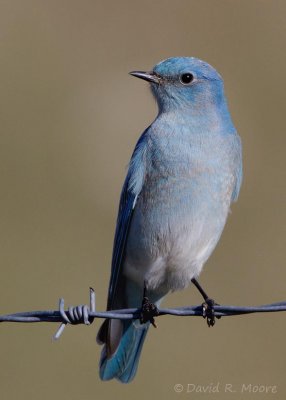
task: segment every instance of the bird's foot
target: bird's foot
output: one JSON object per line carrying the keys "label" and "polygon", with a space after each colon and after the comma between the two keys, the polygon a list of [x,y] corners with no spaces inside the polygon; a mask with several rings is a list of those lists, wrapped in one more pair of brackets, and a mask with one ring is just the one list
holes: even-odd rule
{"label": "bird's foot", "polygon": [[215,318],[220,318],[220,316],[216,316],[215,314],[214,307],[215,305],[219,305],[214,300],[210,298],[206,298],[204,303],[202,304],[203,314],[202,312],[203,318],[206,318],[208,327],[211,327],[215,325]]}
{"label": "bird's foot", "polygon": [[157,327],[154,317],[159,315],[159,311],[156,305],[155,304],[150,302],[148,298],[149,297],[144,296],[142,302],[140,317],[140,322],[141,324],[145,323],[149,321],[156,329]]}

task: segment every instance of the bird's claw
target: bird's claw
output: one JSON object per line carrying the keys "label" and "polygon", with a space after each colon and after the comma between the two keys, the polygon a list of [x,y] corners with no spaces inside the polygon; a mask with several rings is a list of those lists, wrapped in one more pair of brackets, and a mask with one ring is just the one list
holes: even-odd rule
{"label": "bird's claw", "polygon": [[159,315],[159,311],[156,305],[155,304],[150,302],[148,298],[144,296],[142,302],[140,317],[140,322],[141,324],[145,323],[149,321],[156,329],[157,327],[154,317]]}
{"label": "bird's claw", "polygon": [[202,305],[202,314],[203,318],[206,318],[208,327],[211,327],[215,325],[215,318],[220,318],[220,316],[217,316],[215,315],[214,306],[220,304],[215,303],[215,301],[213,299],[209,298],[208,297]]}

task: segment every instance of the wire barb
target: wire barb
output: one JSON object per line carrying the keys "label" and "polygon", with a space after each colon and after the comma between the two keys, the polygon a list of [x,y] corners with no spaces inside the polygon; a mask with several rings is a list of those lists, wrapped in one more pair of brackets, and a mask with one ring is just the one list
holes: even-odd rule
{"label": "wire barb", "polygon": [[59,304],[59,312],[61,317],[63,321],[54,335],[52,340],[58,340],[62,334],[67,324],[71,324],[75,325],[80,324],[90,325],[93,321],[94,317],[90,316],[90,311],[94,313],[96,309],[95,300],[95,293],[94,289],[90,287],[90,306],[86,305],[79,305],[74,307],[72,306],[69,307],[67,313],[64,309],[64,299],[60,297]]}

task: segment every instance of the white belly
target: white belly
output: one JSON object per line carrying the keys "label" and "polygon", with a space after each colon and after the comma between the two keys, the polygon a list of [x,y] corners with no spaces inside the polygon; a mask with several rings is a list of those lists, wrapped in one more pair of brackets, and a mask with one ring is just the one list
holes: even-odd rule
{"label": "white belly", "polygon": [[184,289],[191,283],[191,279],[199,275],[204,264],[217,244],[224,226],[227,215],[227,208],[219,218],[215,218],[211,222],[207,214],[204,219],[200,213],[194,218],[192,213],[184,219],[177,220],[177,216],[168,219],[167,223],[163,224],[162,220],[159,228],[152,217],[149,221],[146,215],[139,208],[135,213],[132,222],[129,234],[126,250],[126,255],[123,267],[123,272],[126,277],[137,284],[142,287],[145,281],[148,289],[158,291],[165,293],[172,291]]}

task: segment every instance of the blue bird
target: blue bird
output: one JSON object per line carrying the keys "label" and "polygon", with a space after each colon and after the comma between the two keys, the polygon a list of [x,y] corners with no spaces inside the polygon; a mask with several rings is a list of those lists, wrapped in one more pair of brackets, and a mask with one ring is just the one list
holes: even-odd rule
{"label": "blue bird", "polygon": [[206,301],[205,308],[208,324],[214,325],[212,302],[196,280],[206,262],[220,239],[232,202],[238,198],[242,177],[241,142],[230,116],[225,96],[222,78],[212,66],[196,58],[178,57],[165,60],[156,65],[151,72],[134,71],[129,74],[149,82],[159,110],[156,119],[144,132],[137,143],[130,162],[128,171],[121,195],[114,244],[107,309],[142,308],[141,320],[106,320],[100,328],[97,338],[98,343],[104,344],[100,362],[100,379],[105,380],[115,378],[124,383],[130,382],[135,376],[142,348],[150,323],[154,323],[154,316],[161,301],[170,292],[183,289],[194,282]]}

